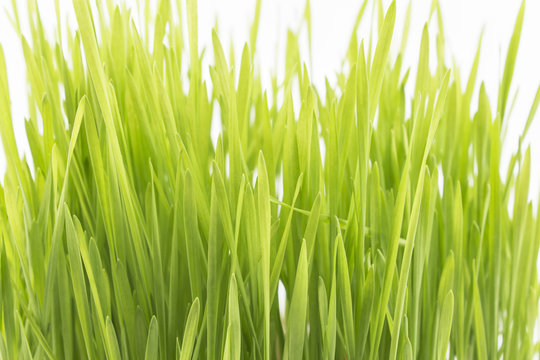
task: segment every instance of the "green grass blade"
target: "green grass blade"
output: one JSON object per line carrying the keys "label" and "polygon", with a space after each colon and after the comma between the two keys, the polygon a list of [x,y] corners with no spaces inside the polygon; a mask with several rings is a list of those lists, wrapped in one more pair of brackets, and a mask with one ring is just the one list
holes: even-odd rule
{"label": "green grass blade", "polygon": [[188,360],[192,358],[193,347],[197,336],[197,332],[199,320],[200,304],[199,300],[197,297],[193,302],[190,309],[186,322],[179,359],[182,360]]}
{"label": "green grass blade", "polygon": [[305,334],[306,325],[307,307],[308,279],[308,264],[306,244],[303,240],[294,285],[291,303],[288,313],[287,320],[287,329],[284,359],[301,359],[303,354]]}
{"label": "green grass blade", "polygon": [[523,20],[525,12],[525,1],[522,1],[514,27],[513,33],[510,42],[505,62],[503,75],[501,84],[497,109],[499,115],[503,123],[505,119],[507,102],[514,70],[523,24]]}
{"label": "green grass blade", "polygon": [[148,335],[146,343],[145,360],[158,360],[158,339],[159,335],[158,324],[157,320],[155,316],[153,316],[150,322],[150,325],[148,331]]}

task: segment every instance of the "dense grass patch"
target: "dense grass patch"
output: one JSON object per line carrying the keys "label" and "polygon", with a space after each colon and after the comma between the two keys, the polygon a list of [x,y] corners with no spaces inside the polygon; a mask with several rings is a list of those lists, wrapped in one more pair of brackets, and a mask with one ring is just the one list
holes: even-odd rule
{"label": "dense grass patch", "polygon": [[[88,0],[73,0],[78,25],[75,32],[64,27],[65,38],[48,42],[34,0],[29,0],[30,36],[23,37],[16,8],[12,12],[14,25],[21,37],[29,83],[29,118],[25,124],[33,161],[20,158],[14,136],[11,113],[4,54],[0,50],[0,132],[8,167],[0,192],[0,358],[5,359],[275,359],[444,359],[446,354],[459,359],[530,359],[540,348],[532,341],[540,293],[536,269],[540,240],[540,223],[529,199],[530,150],[522,145],[540,100],[538,91],[521,139],[508,167],[501,165],[501,150],[512,102],[511,84],[524,14],[522,4],[508,50],[498,99],[489,99],[477,76],[480,43],[469,75],[444,64],[444,37],[438,35],[437,64],[429,64],[429,34],[425,26],[415,75],[403,67],[401,55],[388,54],[394,33],[407,34],[407,29],[394,29],[396,5],[379,9],[377,42],[372,49],[353,35],[336,87],[314,88],[299,55],[298,34],[288,33],[284,78],[273,78],[271,89],[264,89],[253,62],[261,6],[257,1],[250,39],[235,67],[233,56],[227,57],[215,32],[209,82],[205,82],[198,42],[196,0],[187,0],[186,6],[161,0],[155,13],[147,9],[143,28],[135,27],[129,11],[108,0],[93,14]],[[217,143],[211,139],[212,118],[220,122]],[[280,308],[277,289],[282,284],[286,298],[285,310]],[[435,1],[433,22],[442,17]],[[404,90],[408,82],[415,84],[411,94]],[[363,5],[356,22],[365,21]],[[311,26],[309,10],[304,19]]]}

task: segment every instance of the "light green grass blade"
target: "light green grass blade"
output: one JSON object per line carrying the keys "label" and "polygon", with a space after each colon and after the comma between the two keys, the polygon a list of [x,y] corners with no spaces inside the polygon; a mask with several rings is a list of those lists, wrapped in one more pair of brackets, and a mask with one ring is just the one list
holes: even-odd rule
{"label": "light green grass blade", "polygon": [[199,300],[197,297],[193,302],[190,309],[186,322],[179,359],[182,360],[188,360],[192,358],[193,347],[197,336],[197,332],[199,320],[200,304]]}
{"label": "light green grass blade", "polygon": [[235,275],[234,277],[234,273],[231,278],[229,289],[228,304],[228,319],[230,334],[230,359],[239,360],[241,355],[241,326],[239,309],[238,298],[238,294]]}
{"label": "light green grass blade", "polygon": [[185,228],[184,227],[185,236],[189,277],[190,278],[191,294],[192,298],[198,298],[202,296],[201,273],[198,266],[198,261],[201,262],[201,257],[199,251],[202,247],[198,226],[197,213],[197,208],[195,196],[195,189],[190,171],[188,170],[185,175],[184,186],[183,212]]}
{"label": "light green grass blade", "polygon": [[115,330],[113,325],[109,317],[107,317],[106,322],[107,340],[108,346],[112,351],[110,356],[111,360],[118,360],[122,359],[122,358],[119,347]]}
{"label": "light green grass blade", "polygon": [[219,278],[219,262],[218,253],[221,247],[219,240],[219,224],[218,201],[215,188],[215,180],[212,180],[211,201],[210,219],[211,223],[208,245],[208,265],[207,288],[206,321],[207,323],[207,346],[206,348],[209,360],[215,358],[217,340],[218,312],[218,303],[220,294],[220,290],[218,282]]}
{"label": "light green grass blade", "polygon": [[368,119],[373,119],[375,115],[376,107],[381,91],[385,68],[387,63],[390,45],[394,29],[396,13],[396,4],[394,0],[388,9],[384,19],[376,49],[369,77],[369,94],[368,107],[369,111],[368,115]]}
{"label": "light green grass blade", "polygon": [[79,247],[76,231],[69,211],[66,204],[65,208],[66,230],[68,251],[69,255],[70,271],[76,306],[78,311],[78,316],[81,326],[86,347],[86,352],[89,358],[93,356],[92,331],[89,309],[90,309],[86,289],[86,284],[83,273]]}
{"label": "light green grass blade", "polygon": [[519,44],[525,11],[525,1],[522,1],[514,27],[513,33],[510,42],[505,62],[503,75],[500,90],[497,110],[503,123],[505,119],[507,102],[514,70]]}
{"label": "light green grass blade", "polygon": [[483,360],[487,359],[487,348],[485,335],[484,324],[481,301],[479,295],[478,285],[476,279],[476,274],[473,274],[473,301],[474,323],[476,338],[477,354],[478,358]]}
{"label": "light green grass blade", "polygon": [[347,348],[348,357],[355,358],[355,342],[353,317],[352,302],[352,298],[350,286],[350,279],[347,258],[341,234],[339,232],[336,240],[337,244],[337,279],[339,291],[341,294],[340,298],[345,341]]}
{"label": "light green grass blade", "polygon": [[437,338],[437,350],[438,358],[445,358],[449,344],[452,326],[454,303],[454,299],[453,292],[449,291],[445,297],[442,306],[440,314],[439,330]]}
{"label": "light green grass blade", "polygon": [[150,322],[148,331],[148,335],[146,343],[145,360],[158,360],[158,339],[159,335],[158,324],[157,320],[155,316],[153,316]]}
{"label": "light green grass blade", "polygon": [[265,359],[270,359],[270,304],[270,243],[270,212],[269,189],[266,166],[262,152],[260,152],[258,162],[258,177],[257,186],[258,194],[257,198],[258,202],[258,210],[259,234],[261,243],[262,259],[261,265],[262,269],[263,292],[264,336]]}
{"label": "light green grass blade", "polygon": [[287,317],[287,329],[284,359],[301,359],[303,354],[305,334],[307,310],[308,276],[308,264],[306,244],[303,240],[299,259],[291,302]]}

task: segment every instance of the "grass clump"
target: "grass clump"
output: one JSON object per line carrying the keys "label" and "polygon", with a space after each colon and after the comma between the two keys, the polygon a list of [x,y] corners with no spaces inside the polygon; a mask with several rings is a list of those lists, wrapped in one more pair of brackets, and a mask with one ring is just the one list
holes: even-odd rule
{"label": "grass clump", "polygon": [[[372,49],[353,36],[335,88],[327,84],[324,98],[312,84],[299,56],[297,34],[288,33],[284,78],[273,78],[271,89],[264,90],[253,63],[258,23],[256,19],[236,72],[233,57],[227,60],[217,35],[213,34],[213,63],[207,84],[198,45],[196,0],[188,0],[185,7],[162,0],[154,14],[146,6],[146,25],[137,29],[127,10],[108,0],[93,14],[88,0],[73,0],[78,26],[53,42],[46,39],[35,1],[29,0],[30,37],[23,37],[16,7],[12,20],[21,37],[29,81],[29,119],[24,123],[33,161],[20,158],[13,129],[8,88],[4,54],[0,50],[0,132],[8,166],[0,192],[0,359],[303,359],[479,358],[529,359],[539,351],[532,338],[540,296],[536,268],[540,239],[540,223],[529,199],[530,151],[519,145],[506,170],[501,172],[501,151],[510,108],[508,100],[525,8],[521,6],[507,55],[495,112],[482,84],[476,98],[479,49],[467,79],[444,64],[444,38],[439,35],[437,64],[429,64],[429,34],[425,26],[415,76],[403,68],[401,56],[389,56],[396,14],[395,2],[385,12],[380,8],[378,41]],[[538,92],[521,139],[525,137],[540,100]],[[211,137],[212,121],[220,121],[221,131],[215,144]],[[286,307],[280,310],[277,293],[281,282],[285,291]],[[405,93],[406,83],[414,81],[414,93]],[[293,97],[300,98],[300,107],[293,107]],[[185,35],[181,21],[188,21]]]}

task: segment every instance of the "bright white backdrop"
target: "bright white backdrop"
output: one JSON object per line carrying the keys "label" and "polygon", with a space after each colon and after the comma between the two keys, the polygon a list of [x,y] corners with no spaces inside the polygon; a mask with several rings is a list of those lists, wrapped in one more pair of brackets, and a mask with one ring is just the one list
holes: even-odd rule
{"label": "bright white backdrop", "polygon": [[[502,71],[506,51],[521,0],[440,0],[445,26],[448,65],[455,61],[464,75],[468,73],[473,60],[480,32],[484,29],[484,35],[478,77],[485,82],[493,106],[496,106],[497,90]],[[323,85],[326,76],[332,84],[344,57],[354,21],[363,0],[311,0],[313,37],[312,78],[316,85]],[[540,80],[540,0],[527,0],[525,18],[515,71],[512,91],[520,90],[510,121],[504,155],[507,162],[512,151],[516,148],[519,135],[523,128],[531,104]],[[268,83],[270,70],[274,68],[277,60],[282,60],[287,28],[297,29],[303,15],[305,0],[265,0],[262,5],[256,60],[264,80]],[[239,58],[242,44],[249,39],[249,25],[253,19],[255,0],[199,0],[199,25],[200,47],[211,51],[211,30],[217,21],[224,46],[228,46],[231,41],[238,46],[236,50]],[[0,11],[0,43],[4,49],[8,69],[14,127],[20,151],[28,156],[29,152],[24,131],[24,119],[27,115],[26,96],[25,64],[19,41],[4,11]],[[405,55],[405,66],[414,66],[418,52],[421,30],[428,17],[431,0],[412,0],[412,11],[408,50]],[[540,186],[540,123],[538,115],[525,142],[532,147],[533,160],[531,186],[531,199],[536,203]],[[54,36],[55,19],[54,0],[37,0],[49,38]],[[408,1],[398,1],[396,30],[394,36],[399,39]],[[60,0],[60,9],[63,18],[73,25],[75,21],[71,0]],[[369,6],[358,33],[359,38],[369,37],[371,12]],[[11,0],[0,0],[0,9],[11,9]],[[0,175],[5,172],[5,159],[3,152],[0,157]],[[24,15],[26,1],[15,0]],[[121,0],[131,7],[136,7],[137,0]],[[307,39],[301,52],[308,61]],[[436,32],[436,27],[433,20],[430,26],[432,36]]]}

